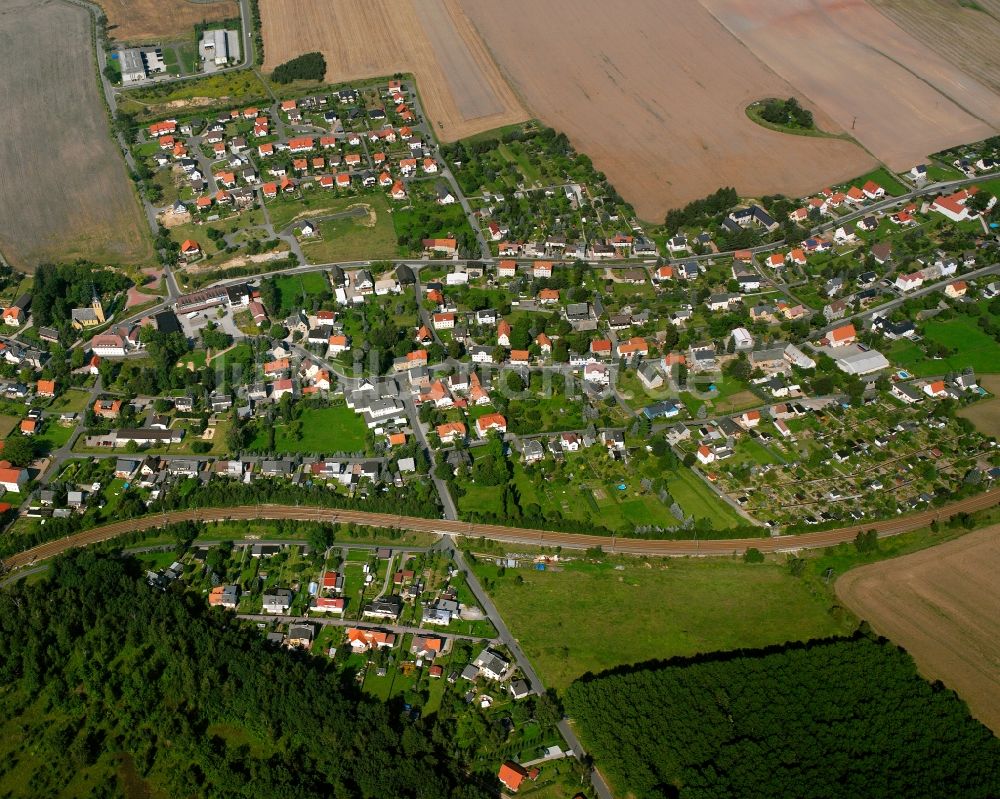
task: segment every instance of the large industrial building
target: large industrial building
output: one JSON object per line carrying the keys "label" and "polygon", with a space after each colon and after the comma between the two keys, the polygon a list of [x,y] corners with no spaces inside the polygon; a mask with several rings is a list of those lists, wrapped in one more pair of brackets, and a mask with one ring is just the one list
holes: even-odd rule
{"label": "large industrial building", "polygon": [[204,30],[201,46],[202,55],[206,63],[213,63],[217,66],[225,66],[232,60],[240,60],[240,46],[238,32],[222,29]]}

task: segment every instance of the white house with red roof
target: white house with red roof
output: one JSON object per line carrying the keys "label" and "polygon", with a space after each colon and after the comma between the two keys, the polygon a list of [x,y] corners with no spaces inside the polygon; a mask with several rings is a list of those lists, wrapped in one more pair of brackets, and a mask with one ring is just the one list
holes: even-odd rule
{"label": "white house with red roof", "polygon": [[857,337],[857,333],[853,324],[846,324],[833,330],[828,334],[827,338],[830,347],[840,347],[849,345],[855,343]]}

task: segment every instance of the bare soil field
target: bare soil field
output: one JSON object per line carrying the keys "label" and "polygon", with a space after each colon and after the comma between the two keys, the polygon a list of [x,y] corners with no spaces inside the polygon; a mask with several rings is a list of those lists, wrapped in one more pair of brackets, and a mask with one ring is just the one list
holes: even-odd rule
{"label": "bare soil field", "polygon": [[913,656],[922,674],[929,679],[939,679],[967,702],[973,715],[1000,735],[1000,614],[1000,596],[995,581],[1000,569],[1000,525],[995,525],[921,552],[851,570],[836,582],[836,594],[858,616],[869,621],[875,630],[903,647]]}
{"label": "bare soil field", "polygon": [[1000,0],[976,0],[977,9],[965,6],[956,0],[871,0],[872,4],[904,30],[925,45],[994,91],[1000,91]]}
{"label": "bare soil field", "polygon": [[973,423],[977,429],[987,435],[993,436],[1000,440],[1000,375],[982,375],[979,380],[980,384],[994,396],[977,402],[958,411],[958,415],[967,419]]}
{"label": "bare soil field", "polygon": [[[863,0],[700,0],[701,4],[766,65],[795,86],[797,90],[853,134],[870,152],[898,172],[947,147],[988,137],[1000,129],[1000,96],[923,44]],[[943,5],[921,1],[918,5]],[[998,46],[993,38],[993,58]]]}
{"label": "bare soil field", "polygon": [[139,42],[148,42],[194,36],[194,25],[203,22],[212,22],[239,16],[239,7],[236,0],[95,0],[104,10],[108,20],[110,38],[120,41]]}
{"label": "bare soil field", "polygon": [[134,264],[150,261],[153,255],[149,232],[138,200],[127,177],[123,160],[110,137],[105,108],[99,93],[92,54],[90,14],[82,8],[53,0],[8,0],[0,8],[0,105],[5,111],[0,139],[0,240],[0,250],[14,266],[29,272],[44,260],[85,258],[109,264]]}
{"label": "bare soil field", "polygon": [[602,0],[508,0],[502,4],[489,0],[460,0],[511,83],[537,117],[565,134],[604,172],[644,220],[659,221],[667,210],[731,184],[745,197],[780,192],[797,196],[866,172],[876,162],[859,147],[847,140],[789,135],[760,127],[748,118],[744,109],[758,98],[797,96],[814,111],[819,128],[837,133],[843,129],[754,56],[698,3],[665,3],[660,0],[629,0],[612,4]]}
{"label": "bare soil field", "polygon": [[527,115],[456,0],[269,0],[260,0],[266,71],[304,52],[322,51],[327,61],[327,81],[338,82],[410,72],[416,76],[424,110],[437,129],[439,137],[448,141],[527,119]]}

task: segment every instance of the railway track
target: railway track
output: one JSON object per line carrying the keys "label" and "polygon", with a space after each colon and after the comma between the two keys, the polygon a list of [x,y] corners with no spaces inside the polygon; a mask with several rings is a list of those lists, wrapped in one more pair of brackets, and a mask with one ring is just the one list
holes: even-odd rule
{"label": "railway track", "polygon": [[509,544],[585,549],[600,546],[607,552],[655,556],[725,556],[742,553],[752,547],[766,553],[786,552],[825,547],[852,541],[858,532],[875,529],[882,538],[926,526],[935,520],[945,520],[957,514],[981,511],[1000,503],[999,488],[940,507],[890,519],[829,530],[778,537],[671,541],[579,534],[349,510],[279,505],[262,505],[182,510],[147,516],[101,526],[42,544],[6,558],[3,563],[5,569],[16,569],[53,557],[69,549],[106,541],[127,533],[147,530],[185,521],[208,522],[251,520],[288,520],[348,523],[436,534],[488,539]]}

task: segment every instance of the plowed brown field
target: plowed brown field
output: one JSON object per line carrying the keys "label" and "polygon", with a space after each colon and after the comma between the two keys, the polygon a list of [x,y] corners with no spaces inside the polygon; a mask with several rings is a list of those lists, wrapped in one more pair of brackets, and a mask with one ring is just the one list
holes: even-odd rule
{"label": "plowed brown field", "polygon": [[55,0],[8,0],[0,5],[0,106],[4,109],[0,145],[0,249],[13,265],[30,272],[43,261],[83,258],[103,263],[130,265],[149,261],[154,256],[147,226],[118,149],[110,137],[105,107],[99,93],[92,53],[92,27],[89,13],[84,8]]}
{"label": "plowed brown field", "polygon": [[836,582],[836,591],[841,600],[860,617],[868,620],[876,631],[910,651],[924,677],[940,680],[966,700],[973,715],[1000,735],[1000,595],[995,578],[1000,571],[1000,525],[995,525],[933,548],[850,571]]}
{"label": "plowed brown field", "polygon": [[425,111],[443,140],[452,140],[526,119],[527,115],[456,0],[260,0],[266,71],[304,52],[323,51],[327,62],[327,80],[337,82],[409,72],[415,74]]}
{"label": "plowed brown field", "polygon": [[[897,171],[908,169],[932,153],[956,144],[978,140],[994,134],[1000,125],[1000,97],[937,53],[923,45],[864,0],[700,0],[713,15],[755,55],[848,130],[878,158]],[[994,40],[994,53],[1000,45]]]}
{"label": "plowed brown field", "polygon": [[194,25],[203,22],[209,22],[238,17],[240,12],[236,0],[95,0],[103,8],[108,19],[110,38],[120,41],[136,41],[141,42],[192,36]]}
{"label": "plowed brown field", "polygon": [[[568,134],[578,149],[588,154],[644,219],[658,221],[665,211],[726,185],[734,185],[743,196],[779,192],[798,195],[865,172],[875,161],[850,141],[789,135],[764,129],[747,118],[744,108],[756,99],[772,96],[788,97],[800,93],[762,63],[697,2],[672,3],[661,0],[505,0],[462,0],[462,4],[505,72],[536,117]],[[805,100],[815,112],[821,129],[840,130],[832,120]]]}
{"label": "plowed brown field", "polygon": [[874,6],[925,45],[995,91],[1000,91],[1000,0],[976,0],[977,9],[962,5],[958,0],[871,0]]}

